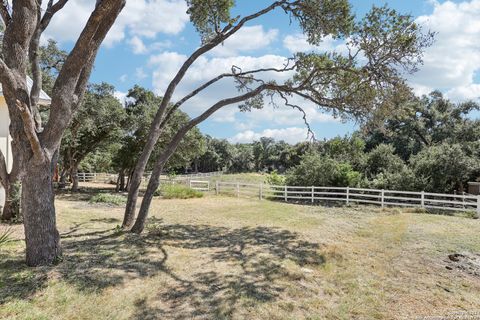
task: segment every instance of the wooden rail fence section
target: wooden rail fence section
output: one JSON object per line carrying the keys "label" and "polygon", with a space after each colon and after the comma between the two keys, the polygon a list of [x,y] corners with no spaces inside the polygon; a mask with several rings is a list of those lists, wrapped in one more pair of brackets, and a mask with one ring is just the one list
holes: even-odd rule
{"label": "wooden rail fence section", "polygon": [[291,201],[309,203],[333,202],[351,204],[355,203],[362,204],[370,204],[382,206],[419,207],[429,209],[434,209],[455,211],[476,212],[480,215],[480,196],[469,195],[465,194],[461,195],[389,190],[342,187],[318,187],[312,186],[308,187],[298,186],[278,186],[262,184],[253,184],[238,182],[225,182],[217,181],[215,187],[216,194],[229,194],[238,197],[253,197],[261,199],[275,199],[287,202]]}
{"label": "wooden rail fence section", "polygon": [[[78,181],[80,182],[103,183],[107,183],[116,182],[118,178],[118,174],[100,173],[78,173]],[[172,179],[179,180],[188,180],[194,178],[203,178],[219,176],[223,174],[223,171],[217,171],[215,172],[201,173],[181,175],[177,175]],[[148,183],[149,179],[150,179],[151,173],[146,173],[143,178],[143,183]],[[170,179],[167,175],[162,175],[160,180],[166,180]]]}

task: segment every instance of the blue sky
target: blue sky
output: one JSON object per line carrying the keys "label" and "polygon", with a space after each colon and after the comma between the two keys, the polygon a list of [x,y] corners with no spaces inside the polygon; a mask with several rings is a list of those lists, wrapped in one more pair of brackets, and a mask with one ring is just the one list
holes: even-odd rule
{"label": "blue sky", "polygon": [[[184,0],[127,0],[127,6],[109,35],[99,54],[91,82],[105,81],[115,85],[120,98],[134,85],[138,84],[162,94],[178,67],[199,44],[199,37],[189,22]],[[480,0],[458,1],[406,0],[351,0],[356,15],[362,16],[374,5],[387,4],[401,12],[412,14],[423,27],[438,32],[437,41],[425,54],[425,64],[419,73],[409,78],[409,82],[417,94],[424,94],[434,89],[440,89],[452,100],[476,99],[480,94],[480,80],[477,72],[480,68],[480,52],[478,42],[480,38]],[[180,98],[192,89],[220,72],[226,71],[234,64],[246,68],[277,65],[297,51],[311,50],[295,24],[290,24],[288,17],[283,12],[277,11],[252,22],[244,31],[198,61],[181,84],[174,98]],[[292,142],[297,142],[306,139],[306,130],[299,113],[284,107],[273,110],[270,105],[261,110],[243,114],[234,106],[223,110],[201,125],[201,131],[216,137],[229,139],[234,142],[247,142],[265,135]],[[71,47],[94,4],[93,0],[72,0],[52,22],[51,26],[46,32],[47,36],[57,40],[64,49]],[[304,104],[309,119],[318,139],[351,133],[355,127],[355,123],[343,123],[329,115],[318,111],[315,106]],[[235,91],[230,82],[222,82],[184,107],[185,111],[194,116],[220,98],[233,95]],[[236,14],[243,15],[252,13],[268,5],[270,0],[237,0]],[[326,38],[320,50],[332,50],[339,44]]]}

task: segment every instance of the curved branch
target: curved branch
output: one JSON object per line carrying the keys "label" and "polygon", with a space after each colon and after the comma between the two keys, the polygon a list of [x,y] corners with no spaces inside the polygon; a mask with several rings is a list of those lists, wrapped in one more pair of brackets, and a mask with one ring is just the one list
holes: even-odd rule
{"label": "curved branch", "polygon": [[50,120],[49,120],[42,135],[42,139],[47,147],[51,152],[57,149],[64,131],[67,127],[72,117],[74,109],[80,102],[83,96],[87,81],[92,69],[94,61],[103,40],[123,8],[127,0],[102,0],[95,8],[90,17],[74,47],[67,58],[58,76],[53,89]]}
{"label": "curved branch", "polygon": [[312,140],[314,141],[316,140],[315,135],[316,134],[312,131],[309,121],[308,123],[307,115],[303,108],[295,104],[290,103],[284,93],[280,91],[277,91],[280,96],[284,101],[284,104],[287,106],[297,110],[301,112],[302,113],[302,117],[306,126],[308,131],[307,136],[311,136]]}

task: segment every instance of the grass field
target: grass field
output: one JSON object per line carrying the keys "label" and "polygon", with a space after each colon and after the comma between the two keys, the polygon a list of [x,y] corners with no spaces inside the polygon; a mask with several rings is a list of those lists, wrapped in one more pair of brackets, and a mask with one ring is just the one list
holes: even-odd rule
{"label": "grass field", "polygon": [[461,310],[480,311],[480,274],[476,274],[475,264],[461,265],[448,259],[451,253],[460,253],[474,257],[480,252],[480,221],[457,217],[421,214],[394,209],[384,210],[367,207],[335,208],[314,207],[223,197],[207,196],[201,199],[179,200],[154,200],[149,228],[143,236],[136,236],[119,231],[116,226],[121,223],[122,208],[88,203],[88,196],[61,195],[57,200],[58,222],[64,249],[64,260],[56,266],[35,269],[27,268],[23,263],[23,246],[21,226],[15,226],[13,236],[17,239],[0,250],[0,319],[334,319],[402,319],[430,315],[444,315]]}

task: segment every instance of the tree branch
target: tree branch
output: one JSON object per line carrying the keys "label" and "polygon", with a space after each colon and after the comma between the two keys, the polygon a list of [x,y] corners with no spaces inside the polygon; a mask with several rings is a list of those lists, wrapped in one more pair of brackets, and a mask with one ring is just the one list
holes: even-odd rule
{"label": "tree branch", "polygon": [[49,0],[46,11],[44,15],[41,20],[40,25],[42,32],[46,29],[50,22],[52,18],[58,11],[62,9],[69,0],[59,0],[54,4],[53,5],[53,0]]}
{"label": "tree branch", "polygon": [[8,26],[10,24],[11,20],[11,16],[9,11],[8,2],[7,0],[2,0],[2,4],[0,4],[0,14],[5,26]]}
{"label": "tree branch", "polygon": [[307,137],[308,139],[308,136],[311,136],[312,140],[316,141],[315,134],[312,130],[309,121],[308,123],[307,115],[303,108],[295,104],[290,103],[284,93],[280,91],[276,91],[284,101],[284,104],[287,106],[297,110],[301,112],[302,113],[302,117],[306,126],[308,130]]}
{"label": "tree branch", "polygon": [[42,135],[42,140],[47,148],[52,151],[57,149],[64,131],[67,127],[73,115],[73,112],[76,107],[80,103],[98,51],[103,40],[123,8],[127,0],[102,0],[95,8],[74,47],[67,58],[55,82],[53,89],[50,118]]}
{"label": "tree branch", "polygon": [[45,156],[41,145],[36,132],[35,127],[35,123],[29,110],[27,106],[18,100],[17,100],[16,104],[22,118],[24,131],[32,149],[34,155],[37,159],[42,160]]}

